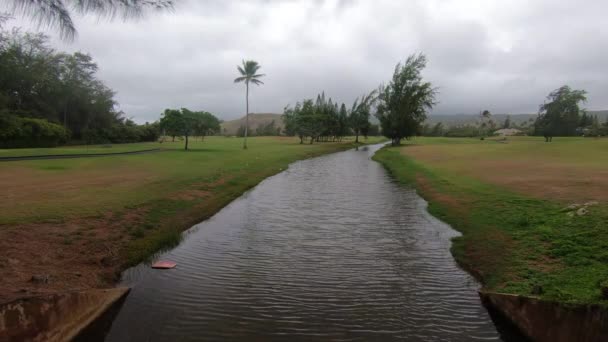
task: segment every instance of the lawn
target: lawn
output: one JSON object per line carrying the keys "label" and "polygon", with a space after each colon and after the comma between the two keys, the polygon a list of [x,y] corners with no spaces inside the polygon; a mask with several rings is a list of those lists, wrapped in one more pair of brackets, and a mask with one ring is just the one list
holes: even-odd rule
{"label": "lawn", "polygon": [[84,154],[98,154],[115,153],[136,151],[161,148],[165,145],[154,142],[150,142],[148,143],[113,144],[99,145],[89,145],[67,146],[48,148],[28,148],[6,149],[0,149],[0,157],[9,157],[49,155],[61,155]]}
{"label": "lawn", "polygon": [[[210,216],[232,200],[267,177],[287,168],[290,163],[301,159],[346,149],[354,146],[352,138],[340,143],[299,144],[298,138],[278,137],[251,137],[248,150],[242,150],[242,139],[222,137],[207,137],[204,142],[191,140],[191,150],[183,151],[183,142],[166,142],[161,145],[166,151],[148,154],[74,159],[38,160],[0,163],[0,186],[3,190],[3,199],[0,203],[0,248],[3,258],[10,261],[2,265],[4,291],[0,296],[0,300],[19,295],[10,291],[24,289],[33,293],[48,291],[106,286],[114,282],[119,271],[125,267],[144,260],[158,250],[178,243],[181,231]],[[39,285],[28,282],[33,274],[50,273],[54,280],[48,284]],[[156,144],[136,144],[137,148],[160,146]],[[379,142],[380,138],[369,138],[368,143]],[[115,146],[128,149],[133,146]],[[83,147],[70,147],[76,150]]]}
{"label": "lawn", "polygon": [[[401,147],[383,149],[374,158],[383,163],[399,181],[416,186],[419,191],[430,203],[429,210],[435,215],[449,223],[464,235],[454,240],[452,251],[458,262],[482,280],[486,289],[502,292],[536,296],[565,302],[608,303],[601,295],[601,285],[608,280],[608,170],[608,139],[557,138],[550,144],[537,137],[515,137],[502,141],[496,139],[418,138]],[[587,213],[581,216],[564,208],[573,204],[583,205]]]}

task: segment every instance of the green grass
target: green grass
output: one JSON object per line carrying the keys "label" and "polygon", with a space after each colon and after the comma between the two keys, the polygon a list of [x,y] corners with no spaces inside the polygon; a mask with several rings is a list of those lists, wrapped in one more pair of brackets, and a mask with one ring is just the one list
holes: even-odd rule
{"label": "green grass", "polygon": [[600,165],[607,166],[604,155],[599,154],[607,140],[557,138],[549,145],[538,139],[525,137],[513,139],[516,143],[507,145],[463,139],[425,138],[414,141],[419,146],[427,146],[437,155],[459,156],[457,164],[440,159],[417,159],[406,154],[410,146],[386,148],[378,152],[374,158],[386,166],[399,182],[416,187],[421,195],[429,201],[429,212],[450,224],[464,235],[453,240],[452,253],[460,264],[479,278],[487,290],[524,295],[539,295],[543,298],[565,302],[608,304],[601,296],[600,284],[608,280],[608,206],[604,203],[589,207],[588,215],[571,217],[564,210],[564,203],[551,198],[531,197],[524,192],[485,182],[467,172],[461,163],[473,169],[480,158],[536,158],[537,162],[558,161],[563,164],[572,163],[594,166]]}
{"label": "green grass", "polygon": [[[190,141],[190,151],[183,151],[183,142],[166,142],[162,144],[165,151],[159,153],[75,159],[18,161],[1,164],[0,179],[4,178],[12,201],[1,201],[0,206],[0,229],[18,227],[28,224],[58,223],[76,220],[101,219],[110,212],[118,216],[112,221],[125,220],[124,235],[132,239],[122,251],[125,264],[130,265],[144,260],[158,250],[171,247],[179,243],[181,231],[210,216],[265,178],[286,169],[294,161],[355,147],[351,138],[339,143],[299,144],[298,138],[261,137],[249,138],[249,150],[242,150],[242,138],[208,137],[203,141]],[[139,212],[139,219],[131,222],[125,217],[134,212]],[[158,144],[134,144],[115,148],[128,149],[135,145],[139,148]],[[368,143],[380,142],[380,138],[369,138]],[[70,147],[76,151],[83,147]]]}
{"label": "green grass", "polygon": [[148,142],[146,143],[114,144],[102,145],[89,145],[67,146],[48,148],[29,148],[7,149],[0,149],[0,157],[38,156],[39,155],[60,155],[83,154],[117,153],[159,148],[163,148],[163,145],[156,142]]}

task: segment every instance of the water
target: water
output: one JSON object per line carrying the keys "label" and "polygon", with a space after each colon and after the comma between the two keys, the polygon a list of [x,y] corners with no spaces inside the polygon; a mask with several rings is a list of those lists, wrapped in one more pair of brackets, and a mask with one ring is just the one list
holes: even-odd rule
{"label": "water", "polygon": [[266,180],[208,220],[190,229],[182,244],[158,258],[178,262],[177,268],[165,271],[153,270],[144,264],[128,270],[123,275],[123,282],[133,289],[107,335],[106,341],[207,341],[214,340],[247,341],[298,340],[367,341],[372,340],[447,341],[496,340],[500,337],[477,295],[478,283],[458,267],[449,251],[450,239],[458,233],[426,212],[426,203],[412,190],[396,185],[381,166],[370,159],[379,146],[329,155],[292,164],[288,170]]}

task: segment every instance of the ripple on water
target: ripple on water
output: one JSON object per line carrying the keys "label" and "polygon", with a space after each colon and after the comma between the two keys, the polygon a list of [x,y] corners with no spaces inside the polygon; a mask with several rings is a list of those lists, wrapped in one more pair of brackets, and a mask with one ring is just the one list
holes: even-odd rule
{"label": "ripple on water", "polygon": [[370,340],[446,341],[497,340],[499,336],[477,295],[478,284],[457,266],[449,252],[450,239],[458,233],[426,213],[426,203],[411,190],[396,186],[380,165],[369,160],[378,146],[365,150],[344,152],[294,163],[284,172],[268,179],[211,218],[192,229],[181,245],[161,257],[178,262],[178,268],[160,272],[141,265],[126,271],[122,277],[133,289],[107,336],[107,341],[270,340],[322,340],[345,341]]}

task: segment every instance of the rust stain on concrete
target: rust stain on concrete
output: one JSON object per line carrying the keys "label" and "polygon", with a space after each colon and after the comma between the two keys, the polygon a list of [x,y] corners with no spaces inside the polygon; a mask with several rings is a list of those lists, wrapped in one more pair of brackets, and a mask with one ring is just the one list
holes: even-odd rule
{"label": "rust stain on concrete", "polygon": [[20,299],[0,305],[0,341],[70,341],[129,293],[130,288],[114,288],[54,294]]}

